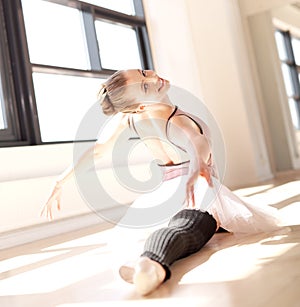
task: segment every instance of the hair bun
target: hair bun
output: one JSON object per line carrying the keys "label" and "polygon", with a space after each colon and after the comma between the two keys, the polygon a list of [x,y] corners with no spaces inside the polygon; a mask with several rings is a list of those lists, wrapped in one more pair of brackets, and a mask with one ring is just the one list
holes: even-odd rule
{"label": "hair bun", "polygon": [[98,99],[100,104],[102,108],[103,113],[106,115],[112,115],[116,113],[116,111],[108,95],[106,84],[102,84],[102,85],[98,93]]}
{"label": "hair bun", "polygon": [[105,96],[105,98],[100,102],[102,109],[103,113],[106,115],[112,115],[116,113],[117,113],[113,105],[108,97],[109,96]]}

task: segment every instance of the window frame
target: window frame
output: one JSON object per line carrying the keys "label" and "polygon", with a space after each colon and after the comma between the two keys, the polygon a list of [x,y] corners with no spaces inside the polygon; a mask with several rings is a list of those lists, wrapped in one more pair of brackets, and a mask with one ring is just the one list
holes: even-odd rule
{"label": "window frame", "polygon": [[18,125],[18,114],[16,106],[16,101],[13,88],[13,80],[12,76],[11,63],[9,53],[7,37],[7,30],[5,24],[4,13],[2,3],[0,3],[0,20],[1,24],[0,29],[0,42],[1,46],[0,51],[0,61],[1,65],[0,70],[1,89],[4,107],[4,114],[6,125],[7,125],[4,129],[0,130],[0,147],[2,142],[9,143],[14,142],[18,140],[20,136],[20,129]]}
{"label": "window frame", "polygon": [[[293,99],[296,103],[297,115],[300,120],[300,81],[298,76],[300,75],[300,66],[296,64],[293,48],[292,43],[292,36],[289,30],[285,31],[277,28],[275,32],[277,32],[281,34],[283,38],[284,47],[287,54],[287,59],[285,60],[280,59],[280,62],[288,66],[291,79],[292,89],[294,94],[292,95],[287,95],[288,99]],[[300,130],[300,125],[299,127],[295,127],[295,129]],[[299,39],[298,37],[294,37],[294,38]]]}
{"label": "window frame", "polygon": [[113,74],[116,70],[106,69],[102,68],[94,21],[99,19],[127,25],[133,27],[136,31],[141,63],[143,69],[153,69],[153,65],[147,28],[143,9],[142,0],[133,0],[136,13],[136,15],[129,15],[91,4],[83,1],[75,0],[47,0],[45,1],[78,9],[82,12],[84,30],[91,69],[86,70],[41,64],[31,63],[30,60],[21,0],[9,0],[11,1],[0,0],[0,14],[2,6],[5,25],[8,56],[5,62],[11,66],[10,72],[10,76],[6,75],[4,79],[11,83],[11,92],[14,102],[10,103],[12,107],[10,113],[15,119],[12,123],[13,130],[17,132],[15,138],[9,141],[4,138],[0,130],[0,147],[14,146],[71,143],[75,140],[66,141],[48,142],[43,142],[41,138],[32,73],[44,73],[76,76],[96,78],[106,78]]}

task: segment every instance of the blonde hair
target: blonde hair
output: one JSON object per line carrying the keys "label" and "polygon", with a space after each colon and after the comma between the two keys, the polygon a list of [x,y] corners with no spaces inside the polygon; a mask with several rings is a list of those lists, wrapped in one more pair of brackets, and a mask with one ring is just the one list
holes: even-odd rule
{"label": "blonde hair", "polygon": [[125,98],[126,85],[127,79],[124,71],[118,71],[108,78],[106,82],[102,84],[99,92],[97,97],[100,104],[102,108],[103,113],[106,115],[112,115],[125,110],[131,107],[134,102],[134,99]]}

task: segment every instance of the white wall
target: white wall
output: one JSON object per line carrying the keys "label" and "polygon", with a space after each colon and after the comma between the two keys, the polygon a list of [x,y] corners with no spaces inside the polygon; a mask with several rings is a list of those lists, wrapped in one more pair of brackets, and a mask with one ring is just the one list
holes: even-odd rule
{"label": "white wall", "polygon": [[240,0],[240,5],[242,10],[244,14],[249,16],[252,15],[268,11],[277,8],[279,8],[288,4],[297,2],[294,0],[245,0]]}
{"label": "white wall", "polygon": [[0,175],[0,182],[5,181],[12,181],[18,179],[22,179],[46,176],[56,175],[63,171],[72,161],[73,149],[73,144],[62,144],[60,145],[30,146],[20,147],[14,147],[0,148],[0,166],[1,170]]}
{"label": "white wall", "polygon": [[300,37],[300,9],[294,7],[290,5],[285,6],[274,9],[271,12],[274,19],[275,17],[275,23],[278,23],[278,26],[283,30],[287,30],[298,37]]}
{"label": "white wall", "polygon": [[144,6],[153,58],[156,71],[167,79],[171,80],[172,84],[187,90],[202,99],[203,98],[201,89],[197,64],[197,55],[194,49],[193,37],[190,28],[190,22],[185,0],[145,0]]}

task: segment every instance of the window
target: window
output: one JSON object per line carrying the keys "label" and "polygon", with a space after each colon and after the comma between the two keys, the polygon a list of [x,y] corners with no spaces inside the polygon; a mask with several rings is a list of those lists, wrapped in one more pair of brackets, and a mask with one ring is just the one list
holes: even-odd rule
{"label": "window", "polygon": [[[60,0],[0,0],[0,7],[3,17],[0,32],[0,51],[6,48],[5,59],[0,52],[0,61],[10,64],[12,69],[4,69],[1,64],[0,87],[0,146],[30,145],[74,141],[77,129],[84,115],[96,101],[96,96],[100,85],[106,78],[117,70],[131,68],[151,69],[153,68],[142,4],[142,0],[87,0],[83,1],[75,0],[70,1]],[[87,133],[82,140],[91,140],[92,136]],[[104,119],[99,106],[99,121]],[[23,12],[16,19],[15,11]],[[10,138],[8,143],[8,133]]]}
{"label": "window", "polygon": [[[11,75],[11,68],[10,63],[9,52],[6,38],[7,34],[5,27],[1,26],[0,29],[0,140],[3,140],[5,142],[11,142],[19,139],[19,133],[17,123],[17,112],[16,108]],[[2,4],[0,2],[0,20],[2,26],[4,17]]]}
{"label": "window", "polygon": [[139,56],[139,51],[136,36],[135,30],[131,27],[126,27],[111,23],[103,21],[97,20],[95,24],[97,37],[99,44],[101,63],[103,68],[124,69],[128,68],[141,67],[141,62]]}
{"label": "window", "polygon": [[300,76],[300,39],[295,37],[291,36],[289,32],[285,31],[277,30],[275,34],[276,41],[280,60],[281,60],[281,64],[282,72],[286,90],[288,96],[289,106],[293,125],[296,130],[300,130],[300,82],[299,84]]}
{"label": "window", "polygon": [[84,37],[81,28],[80,10],[45,1],[37,0],[22,0],[22,4],[30,59],[30,63],[81,69],[88,69],[88,60],[85,51],[85,46]]}
{"label": "window", "polygon": [[0,130],[4,130],[7,129],[7,122],[5,112],[4,100],[2,87],[1,85],[1,81],[0,83]]}

